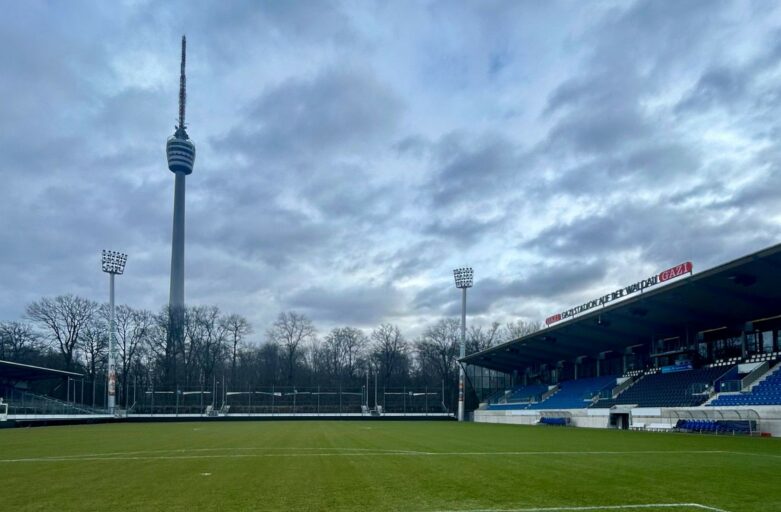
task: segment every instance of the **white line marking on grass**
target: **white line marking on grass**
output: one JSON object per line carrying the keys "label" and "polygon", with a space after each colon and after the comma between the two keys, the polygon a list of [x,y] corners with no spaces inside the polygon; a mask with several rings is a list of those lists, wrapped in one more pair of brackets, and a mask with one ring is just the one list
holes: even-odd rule
{"label": "white line marking on grass", "polygon": [[756,456],[763,457],[777,458],[781,458],[781,455],[777,454],[762,453],[754,452],[729,451],[726,452],[726,453],[738,455]]}
{"label": "white line marking on grass", "polygon": [[[380,452],[408,454],[415,454],[426,453],[407,450],[377,449],[371,448],[344,448],[338,447],[330,448],[318,447],[312,448],[290,447],[224,447],[220,448],[183,448],[173,449],[109,452],[64,455],[40,457],[39,459],[44,460],[52,459],[57,460],[78,459],[86,457],[105,457],[146,455],[157,454],[181,454],[207,452],[256,451],[289,451],[296,450],[302,452],[312,451],[349,452]],[[6,461],[0,460],[1,463]]]}
{"label": "white line marking on grass", "polygon": [[441,455],[454,456],[458,455],[469,456],[480,456],[503,455],[510,456],[519,455],[524,456],[541,455],[545,456],[568,455],[647,455],[661,454],[665,455],[676,454],[723,454],[730,453],[722,450],[643,450],[639,451],[508,451],[486,452],[418,452],[427,455]]}
{"label": "white line marking on grass", "polygon": [[[306,449],[298,453],[226,453],[214,454],[202,452],[214,451],[269,450],[265,448],[206,448],[202,449],[188,449],[139,452],[119,452],[107,454],[91,454],[9,459],[0,459],[0,463],[81,461],[102,461],[155,460],[234,458],[295,457],[394,457],[407,456],[413,457],[446,456],[572,456],[595,455],[613,456],[653,454],[724,454],[730,452],[706,450],[676,451],[555,451],[479,452],[426,452],[385,450],[324,448],[320,449]],[[168,453],[172,455],[151,455],[150,453]],[[334,450],[325,452],[315,450]]]}
{"label": "white line marking on grass", "polygon": [[638,504],[616,505],[592,506],[572,506],[532,508],[494,509],[478,509],[438,511],[436,512],[555,512],[578,511],[628,510],[633,509],[675,508],[693,508],[715,512],[728,512],[726,510],[696,503],[662,503],[658,504]]}

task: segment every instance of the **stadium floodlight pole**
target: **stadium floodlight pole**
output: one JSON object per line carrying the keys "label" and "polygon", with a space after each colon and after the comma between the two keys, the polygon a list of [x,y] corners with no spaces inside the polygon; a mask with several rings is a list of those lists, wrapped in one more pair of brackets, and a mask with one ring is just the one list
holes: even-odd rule
{"label": "stadium floodlight pole", "polygon": [[109,337],[108,366],[107,384],[108,394],[108,400],[107,407],[112,414],[116,406],[116,353],[115,310],[115,288],[114,279],[115,275],[123,275],[127,258],[126,254],[114,251],[102,250],[102,270],[110,275],[110,314]]}
{"label": "stadium floodlight pole", "polygon": [[[461,322],[460,359],[465,358],[465,336],[466,314],[466,295],[467,289],[473,286],[473,269],[470,267],[463,267],[454,270],[453,273],[456,287],[462,290],[462,315]],[[464,421],[465,377],[463,366],[459,363],[459,384],[458,407],[458,422]]]}

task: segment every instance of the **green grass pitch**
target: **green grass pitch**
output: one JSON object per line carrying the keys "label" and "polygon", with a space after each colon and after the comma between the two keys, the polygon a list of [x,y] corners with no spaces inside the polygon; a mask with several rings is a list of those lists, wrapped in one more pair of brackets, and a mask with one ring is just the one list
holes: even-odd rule
{"label": "green grass pitch", "polygon": [[444,422],[319,421],[207,422],[89,425],[0,430],[0,502],[2,510],[152,510],[387,511],[566,510],[673,512],[722,511],[735,512],[781,511],[781,442],[775,439],[545,427],[532,427]]}

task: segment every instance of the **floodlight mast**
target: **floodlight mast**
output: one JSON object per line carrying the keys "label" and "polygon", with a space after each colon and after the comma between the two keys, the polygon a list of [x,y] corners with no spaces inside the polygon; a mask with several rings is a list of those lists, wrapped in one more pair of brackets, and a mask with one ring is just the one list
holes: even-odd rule
{"label": "floodlight mast", "polygon": [[108,364],[107,385],[108,396],[107,407],[113,415],[116,405],[116,366],[117,356],[116,352],[115,311],[115,286],[114,279],[115,275],[123,275],[128,255],[114,251],[102,250],[102,268],[103,272],[108,273],[110,278],[110,315],[109,338]]}
{"label": "floodlight mast", "polygon": [[[466,314],[466,293],[468,288],[472,287],[473,283],[473,269],[469,267],[456,268],[453,272],[456,287],[462,290],[462,303],[461,334],[459,358],[462,359],[465,357],[465,336]],[[463,367],[459,362],[459,384],[458,407],[458,422],[464,421],[465,389],[465,375]]]}

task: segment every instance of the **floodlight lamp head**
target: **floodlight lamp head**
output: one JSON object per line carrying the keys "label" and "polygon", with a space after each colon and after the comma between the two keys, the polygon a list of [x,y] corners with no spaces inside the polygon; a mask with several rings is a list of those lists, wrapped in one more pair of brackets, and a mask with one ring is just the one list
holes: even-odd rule
{"label": "floodlight lamp head", "polygon": [[107,250],[102,250],[102,270],[107,273],[111,274],[120,275],[124,273],[124,270],[127,259],[127,255],[119,252]]}
{"label": "floodlight lamp head", "polygon": [[462,268],[458,268],[453,271],[455,282],[456,287],[460,289],[468,288],[472,287],[473,283],[473,269],[470,267],[464,267]]}

